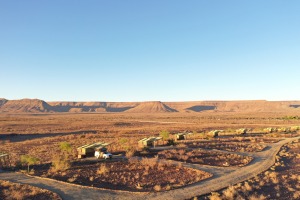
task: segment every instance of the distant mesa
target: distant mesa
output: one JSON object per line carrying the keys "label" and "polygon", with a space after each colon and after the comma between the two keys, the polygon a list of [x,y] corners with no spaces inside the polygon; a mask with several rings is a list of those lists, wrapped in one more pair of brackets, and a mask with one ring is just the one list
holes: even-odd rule
{"label": "distant mesa", "polygon": [[171,108],[163,103],[159,101],[150,101],[148,102],[141,102],[140,104],[133,108],[126,111],[126,112],[137,113],[161,113],[174,112],[178,112],[178,111],[172,108]]}
{"label": "distant mesa", "polygon": [[88,113],[92,112],[97,113],[112,112],[120,113],[124,112],[129,113],[170,113],[177,112],[181,113],[190,112],[290,112],[298,112],[300,108],[300,101],[267,101],[263,100],[249,101],[205,101],[183,102],[163,102],[157,101],[135,102],[47,102],[37,99],[31,99],[9,100],[0,97],[0,113],[77,113]]}
{"label": "distant mesa", "polygon": [[37,99],[23,99],[19,100],[7,100],[0,108],[0,112],[17,112],[15,113],[22,112],[36,113],[39,112],[50,112],[52,109],[52,107],[44,101]]}

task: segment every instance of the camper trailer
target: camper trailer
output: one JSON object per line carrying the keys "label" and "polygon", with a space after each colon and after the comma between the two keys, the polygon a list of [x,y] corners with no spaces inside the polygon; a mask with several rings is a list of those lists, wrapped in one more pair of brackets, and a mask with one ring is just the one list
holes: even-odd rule
{"label": "camper trailer", "polygon": [[104,151],[108,150],[106,148],[107,145],[108,147],[109,143],[99,142],[97,143],[89,144],[81,146],[77,148],[78,154],[78,158],[82,158],[95,156],[95,152],[98,151]]}
{"label": "camper trailer", "polygon": [[148,137],[150,138],[145,138],[141,139],[138,143],[139,147],[143,148],[144,147],[154,147],[158,145],[160,140],[162,140],[162,137]]}

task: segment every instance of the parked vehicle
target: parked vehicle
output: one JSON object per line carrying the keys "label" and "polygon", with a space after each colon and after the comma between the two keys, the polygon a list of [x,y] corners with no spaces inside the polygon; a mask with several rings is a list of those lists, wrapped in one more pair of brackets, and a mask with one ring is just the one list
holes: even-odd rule
{"label": "parked vehicle", "polygon": [[112,159],[112,154],[106,151],[96,150],[95,153],[95,157],[98,159],[102,158],[105,159]]}

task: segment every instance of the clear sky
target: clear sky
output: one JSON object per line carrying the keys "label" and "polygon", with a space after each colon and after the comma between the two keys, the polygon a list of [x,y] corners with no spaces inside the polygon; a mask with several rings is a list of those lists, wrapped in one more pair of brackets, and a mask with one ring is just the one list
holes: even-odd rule
{"label": "clear sky", "polygon": [[142,0],[66,0],[32,1],[2,0],[0,6],[0,96],[8,99],[37,98],[49,101],[63,100],[82,101],[142,101],[151,100],[174,101],[209,100],[245,100],[249,99],[284,100],[300,100],[300,0],[245,0],[215,0]]}

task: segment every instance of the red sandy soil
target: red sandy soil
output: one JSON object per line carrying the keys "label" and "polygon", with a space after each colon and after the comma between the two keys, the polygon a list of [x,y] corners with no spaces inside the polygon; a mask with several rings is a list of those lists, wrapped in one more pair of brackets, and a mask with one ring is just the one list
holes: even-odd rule
{"label": "red sandy soil", "polygon": [[268,171],[264,172],[249,180],[232,186],[223,190],[217,192],[212,195],[211,194],[199,197],[197,198],[202,200],[213,199],[228,199],[230,196],[234,199],[264,199],[269,200],[278,199],[283,200],[300,199],[300,140],[286,145],[282,147],[280,151],[277,155],[275,164]]}
{"label": "red sandy soil", "polygon": [[3,200],[53,200],[61,200],[61,199],[57,194],[44,189],[42,189],[28,185],[16,183],[14,183],[7,181],[0,180],[0,199]]}
{"label": "red sandy soil", "polygon": [[112,189],[134,191],[156,191],[171,190],[169,189],[180,187],[194,183],[212,176],[212,175],[206,172],[198,170],[185,168],[185,167],[159,163],[152,159],[147,159],[143,161],[133,160],[130,162],[117,162],[99,163],[87,165],[75,166],[70,169],[63,172],[53,172],[50,170],[35,170],[35,174],[46,177],[81,185]]}
{"label": "red sandy soil", "polygon": [[225,167],[232,166],[244,166],[248,164],[253,158],[248,156],[243,156],[235,154],[223,153],[222,152],[208,151],[199,149],[193,150],[177,149],[173,149],[171,150],[166,150],[158,153],[159,158],[165,159],[169,159],[179,161],[183,161],[189,163],[208,165],[215,166]]}
{"label": "red sandy soil", "polygon": [[263,150],[267,147],[266,146],[265,144],[255,143],[251,143],[233,142],[229,142],[215,141],[213,142],[198,142],[184,143],[190,148],[196,148],[213,149],[229,151],[234,152],[258,152]]}

